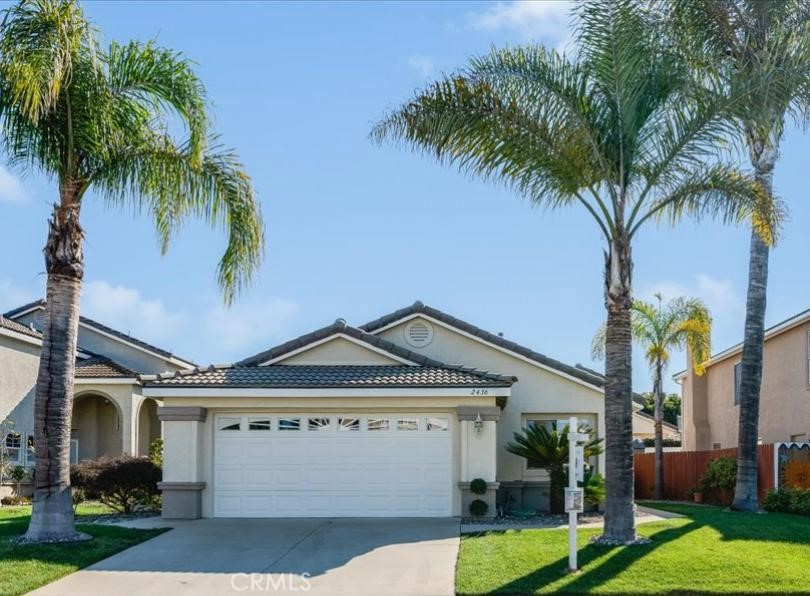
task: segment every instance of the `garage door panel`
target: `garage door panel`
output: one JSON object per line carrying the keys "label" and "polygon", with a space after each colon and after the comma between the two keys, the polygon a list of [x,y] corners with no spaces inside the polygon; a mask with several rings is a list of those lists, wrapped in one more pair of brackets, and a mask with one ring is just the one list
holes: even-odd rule
{"label": "garage door panel", "polygon": [[[396,431],[396,416],[382,414],[365,414],[359,430],[338,430],[336,415],[321,415],[332,419],[328,430],[307,430],[307,420],[315,415],[283,415],[301,419],[301,430],[278,431],[278,416],[263,414],[227,414],[227,420],[242,419],[240,431],[215,431],[215,485],[214,489],[215,515],[224,517],[361,516],[450,516],[452,511],[452,435],[450,431],[426,431],[425,416],[409,414],[402,417],[420,419],[418,431]],[[274,418],[272,430],[248,431],[247,417]],[[391,429],[386,431],[367,431],[366,417],[391,419]]]}

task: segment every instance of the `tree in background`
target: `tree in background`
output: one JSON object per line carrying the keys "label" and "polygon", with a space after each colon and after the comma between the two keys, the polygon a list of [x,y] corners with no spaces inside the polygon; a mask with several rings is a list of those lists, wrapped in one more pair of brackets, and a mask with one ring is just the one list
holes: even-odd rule
{"label": "tree in background", "polygon": [[[219,265],[218,279],[227,303],[247,283],[260,261],[263,245],[263,226],[250,179],[234,154],[210,142],[205,91],[187,59],[179,53],[158,47],[155,43],[113,43],[102,49],[95,31],[76,2],[68,0],[23,0],[5,10],[0,30],[0,139],[12,167],[43,174],[57,183],[59,195],[50,222],[44,252],[47,277],[46,309],[35,401],[35,443],[37,463],[32,518],[24,540],[31,542],[82,539],[75,529],[70,490],[69,457],[74,369],[81,288],[84,271],[83,246],[84,232],[80,224],[81,206],[89,191],[109,205],[147,214],[154,222],[163,252],[175,232],[190,215],[226,229],[229,241]],[[183,124],[180,134],[171,134],[169,124]]]}
{"label": "tree in background", "polygon": [[[731,94],[746,88],[745,101],[735,103],[735,115],[743,126],[749,156],[757,183],[764,194],[773,197],[773,176],[786,121],[790,119],[802,125],[806,124],[810,99],[810,4],[805,0],[666,0],[661,3],[662,13],[671,19],[672,34],[699,75],[708,79],[722,78]],[[757,464],[758,424],[762,369],[769,252],[768,244],[754,230],[751,235],[745,324],[739,388],[738,472],[732,508],[743,511],[758,511]]]}
{"label": "tree in background", "polygon": [[717,217],[727,222],[746,222],[756,213],[760,233],[770,243],[777,228],[778,211],[752,180],[727,162],[728,138],[733,133],[727,97],[700,84],[662,36],[654,13],[643,0],[591,0],[580,3],[575,10],[577,55],[573,60],[541,45],[500,50],[472,59],[465,69],[434,82],[376,125],[371,136],[378,142],[395,139],[473,175],[504,183],[535,204],[554,208],[580,206],[592,220],[604,242],[604,297],[607,311],[605,389],[606,460],[605,542],[634,543],[631,335],[633,239],[646,224],[664,219],[674,224],[684,216]]}
{"label": "tree in background", "polygon": [[[664,395],[663,404],[663,421],[678,427],[678,418],[681,414],[681,396],[675,393]],[[642,412],[654,417],[655,411],[655,394],[652,392],[645,392],[641,393],[643,399]]]}
{"label": "tree in background", "polygon": [[[664,302],[663,297],[657,293],[655,304],[635,299],[632,310],[632,337],[645,351],[645,357],[653,376],[655,452],[655,500],[663,499],[664,458],[663,453],[664,391],[663,386],[664,373],[669,363],[671,351],[688,348],[688,357],[692,359],[695,374],[704,374],[703,363],[709,358],[711,349],[711,318],[705,305],[699,299],[677,298]],[[606,330],[604,325],[595,335],[592,345],[593,358],[604,358],[606,342]]]}

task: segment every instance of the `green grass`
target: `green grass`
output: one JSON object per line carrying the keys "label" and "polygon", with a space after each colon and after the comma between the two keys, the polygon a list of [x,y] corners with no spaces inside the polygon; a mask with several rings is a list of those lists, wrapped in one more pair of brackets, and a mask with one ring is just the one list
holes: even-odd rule
{"label": "green grass", "polygon": [[0,594],[7,595],[22,594],[62,577],[159,534],[165,530],[139,530],[109,526],[81,524],[81,516],[93,516],[110,512],[105,505],[87,503],[79,506],[78,513],[79,530],[94,536],[92,541],[64,545],[16,546],[11,541],[26,530],[30,518],[31,506],[0,507]]}
{"label": "green grass", "polygon": [[688,517],[638,525],[638,533],[652,539],[651,545],[627,547],[605,547],[588,544],[588,538],[602,532],[597,529],[579,531],[579,560],[581,573],[567,574],[568,530],[506,530],[462,537],[457,568],[457,591],[461,594],[504,593],[575,593],[592,592],[615,593],[712,592],[807,592],[810,581],[810,518],[785,514],[749,514],[733,513],[717,507],[655,504],[659,508],[682,514]]}

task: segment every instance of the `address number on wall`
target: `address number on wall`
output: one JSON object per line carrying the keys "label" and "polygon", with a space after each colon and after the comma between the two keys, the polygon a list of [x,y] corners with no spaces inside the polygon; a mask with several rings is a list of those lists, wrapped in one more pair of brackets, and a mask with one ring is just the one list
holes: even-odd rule
{"label": "address number on wall", "polygon": [[471,391],[471,395],[478,396],[484,396],[489,394],[488,389],[472,389]]}

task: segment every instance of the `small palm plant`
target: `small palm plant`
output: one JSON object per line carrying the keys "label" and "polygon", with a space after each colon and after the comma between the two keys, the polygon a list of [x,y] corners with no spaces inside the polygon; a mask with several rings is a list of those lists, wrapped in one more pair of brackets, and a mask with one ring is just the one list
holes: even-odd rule
{"label": "small palm plant", "polygon": [[[709,358],[711,349],[711,317],[705,304],[700,299],[680,297],[664,302],[662,294],[656,294],[657,304],[635,299],[632,310],[632,339],[644,348],[647,362],[653,375],[655,447],[655,499],[663,499],[663,477],[664,473],[663,442],[664,397],[663,376],[669,363],[671,351],[687,348],[696,374],[700,375],[704,373],[703,363]],[[593,358],[604,358],[607,327],[603,326],[595,335],[592,345]]]}
{"label": "small palm plant", "polygon": [[[554,428],[550,430],[543,425],[531,424],[518,432],[514,432],[514,442],[507,443],[507,451],[526,459],[529,466],[547,469],[550,479],[550,509],[552,513],[562,513],[564,509],[564,489],[567,483],[567,468],[569,460],[569,443],[568,438],[569,426],[565,425],[561,430]],[[584,456],[586,461],[602,453],[602,439],[591,439],[584,447]],[[578,432],[590,434],[590,430],[587,426],[581,425]]]}

